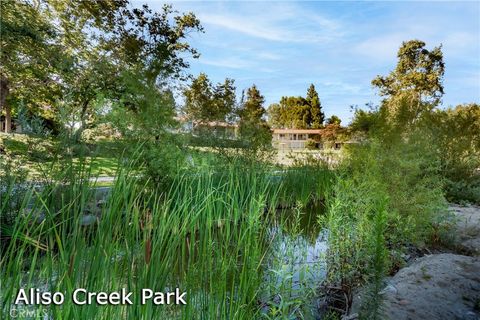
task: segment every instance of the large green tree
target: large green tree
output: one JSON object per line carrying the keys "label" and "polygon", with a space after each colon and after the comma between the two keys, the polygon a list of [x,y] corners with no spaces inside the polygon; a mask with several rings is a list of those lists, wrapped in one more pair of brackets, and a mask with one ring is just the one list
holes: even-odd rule
{"label": "large green tree", "polygon": [[426,49],[424,41],[416,40],[410,40],[402,43],[397,55],[398,59],[396,68],[387,76],[377,76],[372,82],[373,86],[378,88],[380,95],[384,96],[383,107],[388,120],[393,120],[402,124],[408,124],[413,122],[426,112],[428,113],[440,103],[443,92],[443,84],[444,68],[443,55],[440,47],[436,47],[431,50]]}
{"label": "large green tree", "polygon": [[327,119],[326,123],[332,125],[330,124],[340,125],[341,123],[341,119],[337,116],[335,115],[333,115]]}
{"label": "large green tree", "polygon": [[25,104],[33,111],[45,118],[52,118],[55,113],[53,102],[59,95],[58,69],[60,65],[62,48],[58,43],[59,35],[46,13],[46,8],[45,4],[38,2],[6,0],[0,2],[0,31],[1,35],[0,56],[1,60],[0,69],[0,113],[4,113],[5,121],[5,131],[10,133],[12,125],[11,121],[12,115],[20,104]]}
{"label": "large green tree", "polygon": [[185,104],[183,109],[188,119],[195,122],[202,123],[206,123],[212,121],[226,121],[230,119],[235,107],[236,99],[234,80],[226,78],[224,82],[213,85],[206,74],[202,73],[198,77],[193,79],[192,82],[183,92],[185,99]]}
{"label": "large green tree", "polygon": [[314,85],[312,83],[307,92],[306,100],[310,108],[310,114],[311,122],[308,127],[316,129],[321,128],[325,119],[325,115],[324,115],[319,97]]}
{"label": "large green tree", "polygon": [[[100,100],[121,101],[125,107],[139,111],[139,107],[132,103],[130,84],[122,82],[126,79],[122,74],[136,75],[147,88],[163,91],[170,85],[173,79],[185,79],[187,75],[185,71],[188,66],[187,56],[198,57],[198,52],[185,41],[189,32],[202,30],[198,19],[191,13],[179,14],[168,5],[163,6],[159,12],[155,12],[145,5],[140,8],[134,8],[125,0],[72,1],[49,0],[44,2],[2,1],[2,89],[1,105],[7,115],[11,114],[8,102],[15,100],[17,88],[32,88],[28,85],[33,78],[40,83],[54,83],[61,91],[61,95],[49,100],[66,102],[80,124],[80,132],[95,120],[95,108]],[[31,103],[34,98],[22,95],[24,102]],[[52,64],[52,59],[57,57],[61,52],[59,63]],[[52,90],[46,90],[51,96]]]}
{"label": "large green tree", "polygon": [[313,83],[308,89],[306,98],[299,96],[282,97],[280,101],[269,106],[268,111],[268,116],[269,122],[273,127],[280,128],[295,128],[299,129],[316,128],[322,128],[325,116],[323,112],[318,94],[315,89]]}
{"label": "large green tree", "polygon": [[[95,107],[99,98],[116,102],[121,101],[125,107],[137,112],[143,111],[133,98],[136,93],[131,91],[132,86],[124,75],[137,77],[140,81],[132,87],[136,89],[141,82],[150,90],[165,91],[172,78],[185,79],[186,75],[184,70],[188,67],[187,54],[197,57],[199,53],[185,41],[188,32],[202,30],[199,21],[192,13],[178,14],[168,5],[163,6],[160,12],[154,12],[146,4],[140,8],[130,9],[126,0],[107,0],[109,1],[66,2],[55,2],[66,37],[70,43],[68,47],[77,49],[66,74],[67,91],[79,114],[82,129],[94,123]],[[93,29],[97,32],[85,32]],[[159,116],[167,113],[156,113]],[[91,37],[84,36],[92,33]]]}
{"label": "large green tree", "polygon": [[282,97],[279,103],[271,105],[268,110],[269,120],[272,126],[279,128],[308,128],[311,122],[311,116],[310,107],[306,99],[302,97],[295,97]]}
{"label": "large green tree", "polygon": [[244,101],[242,101],[240,109],[237,111],[240,119],[240,136],[251,148],[256,149],[270,146],[272,138],[271,130],[264,118],[266,111],[263,106],[265,101],[264,97],[254,84],[252,87],[248,88]]}

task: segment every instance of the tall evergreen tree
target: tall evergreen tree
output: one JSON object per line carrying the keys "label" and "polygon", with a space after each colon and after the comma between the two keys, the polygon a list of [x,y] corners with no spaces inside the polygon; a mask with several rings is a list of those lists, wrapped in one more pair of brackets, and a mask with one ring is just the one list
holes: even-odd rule
{"label": "tall evergreen tree", "polygon": [[241,121],[248,122],[261,122],[262,118],[266,111],[263,106],[265,100],[255,85],[247,90],[246,98],[242,108],[239,113]]}
{"label": "tall evergreen tree", "polygon": [[260,147],[265,147],[270,145],[272,137],[270,129],[263,117],[266,112],[265,108],[263,106],[265,99],[254,84],[252,87],[248,89],[245,100],[242,104],[240,111],[239,109],[240,125],[240,137],[252,148],[257,149]]}
{"label": "tall evergreen tree", "polygon": [[312,128],[321,128],[325,119],[325,115],[324,115],[319,97],[314,85],[312,83],[307,91],[307,95],[306,99],[308,104],[310,108],[310,115],[311,119],[310,126]]}

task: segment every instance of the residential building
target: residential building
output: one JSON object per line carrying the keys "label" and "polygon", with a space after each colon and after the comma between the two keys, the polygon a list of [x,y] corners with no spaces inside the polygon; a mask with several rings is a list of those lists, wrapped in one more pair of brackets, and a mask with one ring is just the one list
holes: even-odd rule
{"label": "residential building", "polygon": [[340,140],[337,134],[341,129],[340,127],[336,128],[332,131],[332,128],[327,128],[320,129],[272,129],[272,144],[276,149],[283,150],[319,149],[341,149],[344,142]]}

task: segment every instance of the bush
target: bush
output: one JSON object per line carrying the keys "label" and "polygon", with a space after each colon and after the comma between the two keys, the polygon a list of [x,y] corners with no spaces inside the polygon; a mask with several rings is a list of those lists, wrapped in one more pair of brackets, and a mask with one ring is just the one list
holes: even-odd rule
{"label": "bush", "polygon": [[450,201],[459,202],[466,201],[480,204],[480,107],[477,103],[476,104],[460,105],[453,109],[442,110],[438,110],[425,119],[426,125],[430,128],[432,141],[435,141],[440,159],[442,168],[442,174],[446,181],[445,188],[447,199]]}
{"label": "bush", "polygon": [[350,294],[354,283],[368,283],[367,295],[369,304],[362,307],[362,315],[370,319],[381,318],[381,301],[379,293],[383,285],[383,278],[390,268],[389,261],[393,261],[390,256],[411,244],[422,245],[431,239],[433,234],[438,232],[437,223],[442,219],[437,219],[445,207],[442,188],[442,180],[439,174],[439,162],[434,149],[421,131],[415,131],[403,136],[391,136],[371,137],[369,143],[351,147],[347,158],[340,168],[333,191],[334,196],[329,202],[329,211],[327,220],[329,233],[328,270],[328,281]]}
{"label": "bush", "polygon": [[314,140],[310,139],[308,140],[307,140],[305,144],[305,148],[310,149],[308,150],[312,150],[317,149],[316,144],[316,142]]}

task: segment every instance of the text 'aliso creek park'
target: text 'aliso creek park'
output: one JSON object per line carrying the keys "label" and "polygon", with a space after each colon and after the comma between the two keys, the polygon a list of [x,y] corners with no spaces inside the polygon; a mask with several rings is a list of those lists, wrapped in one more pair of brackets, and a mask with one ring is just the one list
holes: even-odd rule
{"label": "text 'aliso creek park'", "polygon": [[[102,305],[134,305],[134,292],[127,291],[124,287],[120,291],[107,292],[90,292],[83,288],[77,288],[71,294],[71,301],[77,305],[89,305],[93,304]],[[43,292],[36,288],[29,289],[20,289],[15,299],[15,304],[36,305],[62,305],[65,301],[65,294],[61,292]],[[160,292],[145,288],[140,290],[140,304],[144,305],[150,303],[154,305],[186,305],[186,292],[181,292],[178,287],[173,291]]]}

